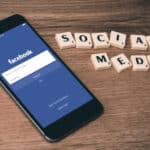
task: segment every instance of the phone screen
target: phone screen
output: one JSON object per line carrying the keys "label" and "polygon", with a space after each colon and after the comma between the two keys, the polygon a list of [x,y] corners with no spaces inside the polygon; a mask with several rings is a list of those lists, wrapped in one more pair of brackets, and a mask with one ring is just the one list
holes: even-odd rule
{"label": "phone screen", "polygon": [[70,72],[65,66],[53,52],[39,37],[26,22],[25,22],[0,35],[0,53],[1,51],[0,60],[0,75],[3,81],[9,88],[17,98],[32,115],[40,125],[44,128],[81,106],[94,98],[92,96],[80,83]]}

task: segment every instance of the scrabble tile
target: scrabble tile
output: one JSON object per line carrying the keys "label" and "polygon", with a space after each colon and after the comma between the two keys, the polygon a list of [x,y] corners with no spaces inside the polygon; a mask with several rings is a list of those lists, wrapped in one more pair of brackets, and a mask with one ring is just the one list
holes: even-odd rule
{"label": "scrabble tile", "polygon": [[147,36],[146,39],[150,50],[150,36]]}
{"label": "scrabble tile", "polygon": [[136,50],[147,50],[148,46],[146,39],[147,38],[143,35],[130,35],[131,47],[131,49]]}
{"label": "scrabble tile", "polygon": [[110,47],[110,44],[107,33],[103,32],[99,33],[92,33],[92,38],[94,45],[94,47],[95,49],[100,48],[106,48]]}
{"label": "scrabble tile", "polygon": [[133,65],[131,63],[125,55],[126,54],[119,54],[119,55],[112,57],[111,60],[113,66],[118,73],[119,73],[131,67]]}
{"label": "scrabble tile", "polygon": [[150,55],[147,55],[147,60],[150,66]]}
{"label": "scrabble tile", "polygon": [[149,70],[149,66],[148,61],[145,55],[132,55],[130,58],[132,63],[132,67],[133,65],[132,70],[135,71],[145,71]]}
{"label": "scrabble tile", "polygon": [[92,54],[91,57],[92,64],[94,65],[95,70],[98,70],[107,69],[111,67],[111,64],[108,56],[107,53],[101,53],[97,54]]}
{"label": "scrabble tile", "polygon": [[55,37],[56,40],[60,49],[70,48],[75,47],[75,41],[71,33],[72,32],[63,32],[65,33],[56,34]]}
{"label": "scrabble tile", "polygon": [[110,36],[110,44],[115,47],[117,47],[121,49],[123,49],[125,47],[126,41],[126,36],[127,38],[126,34],[121,33],[113,31],[111,31]]}
{"label": "scrabble tile", "polygon": [[92,42],[90,33],[74,33],[76,44],[76,48],[80,48],[89,49],[91,48],[93,43]]}

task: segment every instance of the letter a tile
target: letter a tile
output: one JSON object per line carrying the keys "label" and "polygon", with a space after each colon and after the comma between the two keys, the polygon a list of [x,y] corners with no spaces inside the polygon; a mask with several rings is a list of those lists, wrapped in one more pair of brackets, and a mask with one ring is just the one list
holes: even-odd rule
{"label": "letter a tile", "polygon": [[131,49],[134,50],[147,50],[148,46],[146,39],[147,38],[143,35],[131,35],[130,37],[131,45]]}

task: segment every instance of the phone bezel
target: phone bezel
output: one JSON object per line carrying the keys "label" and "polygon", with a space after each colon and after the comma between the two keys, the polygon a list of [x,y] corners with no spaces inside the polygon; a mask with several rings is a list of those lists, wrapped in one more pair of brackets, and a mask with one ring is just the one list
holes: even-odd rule
{"label": "phone bezel", "polygon": [[24,17],[20,15],[16,14],[16,15],[11,16],[1,21],[0,22],[0,34],[1,34],[23,23],[27,23],[31,28],[44,43],[51,49],[52,49],[52,53],[61,61],[70,72],[80,83],[93,97],[94,98],[85,104],[74,110],[53,123],[49,125],[45,128],[43,128],[40,124],[28,110],[21,102],[15,93],[12,92],[10,88],[6,85],[2,78],[0,78],[1,81],[7,91],[13,98],[17,104],[21,106],[25,113],[38,128],[39,130],[40,128],[41,133],[44,134],[45,138],[50,141],[57,141],[68,135],[68,134],[82,126],[88,122],[96,118],[103,113],[104,109],[102,105],[97,99],[87,88],[81,81],[70,69],[64,62],[56,53],[44,40],[36,31]]}

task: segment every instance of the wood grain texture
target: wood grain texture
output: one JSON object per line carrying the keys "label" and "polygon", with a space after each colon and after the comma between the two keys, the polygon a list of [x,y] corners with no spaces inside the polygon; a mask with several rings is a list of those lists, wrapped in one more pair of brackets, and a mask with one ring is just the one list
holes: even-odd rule
{"label": "wood grain texture", "polygon": [[150,150],[150,71],[146,72],[135,72],[128,70],[118,75],[113,68],[103,71],[95,71],[90,61],[90,56],[92,53],[107,52],[109,56],[113,56],[123,52],[128,56],[132,54],[150,54],[150,51],[134,51],[130,49],[129,42],[124,51],[116,48],[102,49],[95,50],[75,49],[59,50],[53,34],[67,31],[76,32],[96,32],[105,31],[109,32],[114,30],[130,34],[134,33],[147,35],[150,34],[150,1],[148,0],[95,0],[53,0],[30,0],[25,1],[15,0],[14,1],[6,0],[4,1],[0,1],[0,20],[10,15],[17,13],[24,15],[41,35],[54,49],[60,56],[71,68],[87,86],[101,101],[105,108],[105,112],[103,116],[72,134],[63,140],[57,143],[49,143],[41,136],[30,122],[24,115],[4,90],[0,87],[0,150],[57,150],[61,149],[66,150],[143,150]]}

